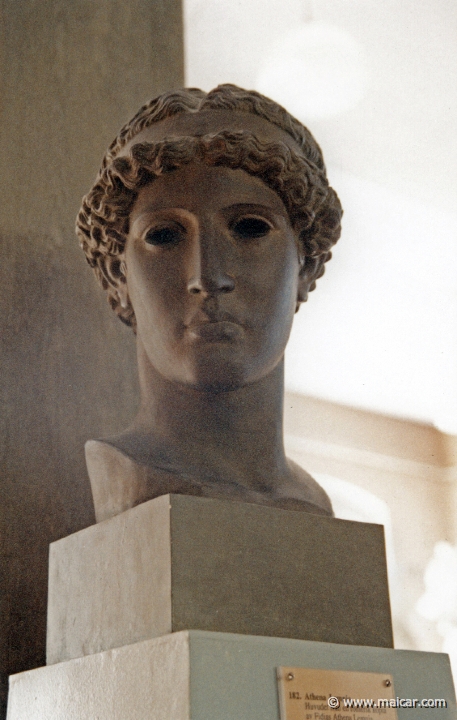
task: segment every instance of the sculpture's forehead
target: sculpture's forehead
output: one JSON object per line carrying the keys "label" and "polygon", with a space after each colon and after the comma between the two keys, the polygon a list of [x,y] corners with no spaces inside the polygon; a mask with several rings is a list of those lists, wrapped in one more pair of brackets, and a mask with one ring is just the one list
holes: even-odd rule
{"label": "sculpture's forehead", "polygon": [[243,205],[256,205],[268,208],[274,213],[288,218],[288,213],[280,196],[259,178],[249,174],[241,169],[234,169],[221,166],[208,166],[198,161],[186,165],[172,172],[161,174],[152,182],[139,189],[130,217],[131,222],[143,213],[158,211],[170,208],[181,208],[197,215],[225,210]]}
{"label": "sculpture's forehead", "polygon": [[224,130],[233,131],[245,130],[251,132],[260,140],[268,142],[281,142],[286,144],[296,153],[301,155],[302,151],[300,147],[288,133],[272,123],[256,115],[244,112],[225,110],[205,110],[197,112],[185,112],[154,123],[137,134],[120,150],[119,156],[128,155],[132,146],[138,143],[147,142],[157,142],[167,138],[187,136],[198,136],[217,133]]}

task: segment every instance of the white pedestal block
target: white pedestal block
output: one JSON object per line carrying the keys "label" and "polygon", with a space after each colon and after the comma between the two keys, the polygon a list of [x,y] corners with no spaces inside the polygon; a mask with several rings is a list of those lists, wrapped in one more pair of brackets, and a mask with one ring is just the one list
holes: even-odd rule
{"label": "white pedestal block", "polygon": [[[380,673],[386,673],[393,676],[395,695],[402,698],[444,698],[448,707],[434,710],[401,708],[397,710],[399,720],[447,720],[456,720],[455,698],[448,657],[438,654],[264,637],[193,631],[183,631],[132,645],[22,673],[11,677],[7,720],[279,720],[276,670],[277,666],[289,666]],[[332,711],[315,713],[312,720],[362,720],[364,712]]]}
{"label": "white pedestal block", "polygon": [[187,629],[303,639],[324,642],[385,647],[393,647],[383,531],[382,526],[341,520],[251,504],[167,494],[52,544],[50,550],[47,651],[47,663],[51,664]]}

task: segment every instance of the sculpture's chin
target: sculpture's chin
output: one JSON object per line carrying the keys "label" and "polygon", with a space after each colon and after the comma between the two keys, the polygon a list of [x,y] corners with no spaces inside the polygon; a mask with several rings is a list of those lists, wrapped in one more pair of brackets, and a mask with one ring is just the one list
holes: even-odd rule
{"label": "sculpture's chin", "polygon": [[232,392],[255,384],[269,376],[280,364],[283,358],[283,353],[277,357],[263,357],[259,356],[248,359],[246,357],[234,354],[212,353],[205,357],[201,356],[188,366],[187,378],[180,380],[183,384],[202,392],[215,393]]}
{"label": "sculpture's chin", "polygon": [[283,344],[278,343],[265,343],[259,348],[260,343],[254,344],[242,338],[217,340],[204,338],[197,341],[177,343],[170,348],[166,346],[157,351],[157,344],[142,341],[142,336],[138,334],[138,358],[141,376],[149,378],[149,392],[154,392],[154,385],[161,379],[172,384],[207,393],[217,393],[232,392],[254,384],[269,376],[282,361],[284,354]]}
{"label": "sculpture's chin", "polygon": [[230,363],[221,364],[217,366],[213,363],[207,366],[204,364],[194,368],[192,375],[185,384],[193,388],[198,391],[217,394],[219,393],[230,392],[240,389],[250,383],[249,374],[245,372],[245,368],[234,366]]}

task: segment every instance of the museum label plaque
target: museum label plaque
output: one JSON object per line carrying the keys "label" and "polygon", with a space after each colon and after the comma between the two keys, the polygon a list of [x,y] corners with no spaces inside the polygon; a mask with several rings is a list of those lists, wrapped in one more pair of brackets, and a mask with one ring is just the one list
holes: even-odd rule
{"label": "museum label plaque", "polygon": [[292,667],[277,667],[280,714],[281,720],[374,720],[378,718],[385,720],[397,720],[396,708],[388,706],[391,700],[395,702],[393,679],[391,675],[378,673],[328,670]]}

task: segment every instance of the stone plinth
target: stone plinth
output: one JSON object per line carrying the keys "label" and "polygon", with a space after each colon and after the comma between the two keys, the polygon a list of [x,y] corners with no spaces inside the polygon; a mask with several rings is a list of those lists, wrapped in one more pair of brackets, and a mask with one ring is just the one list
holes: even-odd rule
{"label": "stone plinth", "polygon": [[[305,641],[192,631],[178,633],[23,673],[11,677],[8,720],[141,720],[266,720],[279,720],[277,687],[275,675],[277,666],[303,667],[379,673],[385,673],[393,677],[394,695],[403,698],[444,698],[449,707],[433,711],[429,709],[398,709],[399,720],[429,720],[433,713],[442,720],[455,720],[455,698],[448,657],[440,654],[311,642]],[[327,711],[313,714],[313,720],[334,720],[339,714],[352,718],[354,711]],[[361,710],[357,717],[366,716]]]}
{"label": "stone plinth", "polygon": [[95,653],[173,632],[188,629],[294,638],[326,642],[392,647],[392,634],[382,526],[352,522],[256,505],[176,495],[167,495],[145,503],[124,513],[52,544],[50,555],[47,656],[48,664]]}

